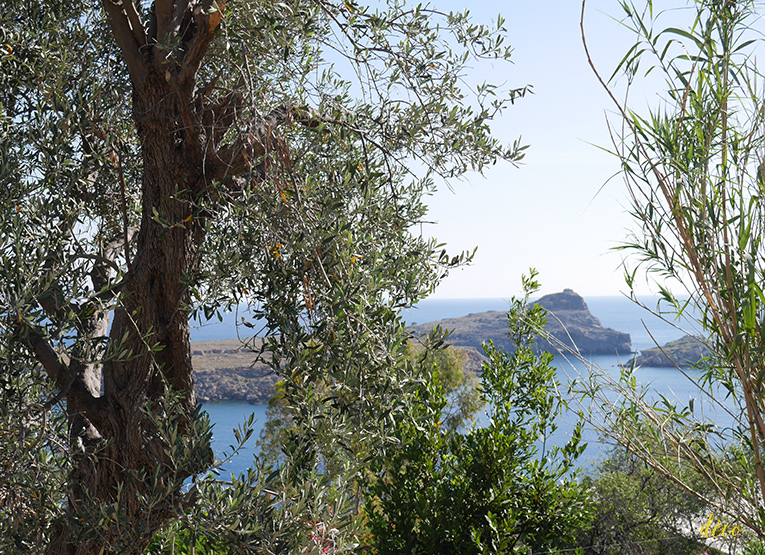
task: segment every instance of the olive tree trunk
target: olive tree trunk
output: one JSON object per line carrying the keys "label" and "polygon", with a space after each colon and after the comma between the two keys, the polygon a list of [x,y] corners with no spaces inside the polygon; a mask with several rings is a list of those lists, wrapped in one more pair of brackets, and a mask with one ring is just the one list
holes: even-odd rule
{"label": "olive tree trunk", "polygon": [[[212,461],[210,446],[198,460],[175,460],[157,425],[158,418],[175,422],[182,437],[188,432],[196,402],[193,386],[188,315],[189,285],[198,262],[205,221],[227,195],[209,192],[225,178],[247,175],[248,179],[229,179],[229,188],[258,182],[249,161],[263,158],[278,126],[292,121],[297,111],[285,106],[253,121],[235,121],[241,131],[229,144],[222,140],[238,115],[241,99],[236,90],[214,100],[196,89],[197,72],[220,19],[225,1],[192,3],[156,0],[154,21],[147,34],[135,7],[130,1],[119,3],[102,0],[133,83],[133,115],[142,158],[141,217],[137,233],[129,229],[104,257],[107,263],[119,251],[126,254],[127,269],[119,290],[119,298],[102,365],[60,365],[43,341],[32,341],[36,354],[66,393],[70,427],[73,470],[70,477],[69,516],[47,551],[52,554],[143,553],[156,530],[194,501],[194,492],[182,492],[183,480],[206,469]],[[106,335],[108,312],[94,305],[86,320],[92,324],[89,332]],[[175,402],[166,398],[169,391]]]}

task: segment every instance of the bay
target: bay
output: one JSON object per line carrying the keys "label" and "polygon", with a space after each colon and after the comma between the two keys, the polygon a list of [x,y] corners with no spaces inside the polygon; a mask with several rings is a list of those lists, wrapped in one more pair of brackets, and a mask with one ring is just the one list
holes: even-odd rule
{"label": "bay", "polygon": [[266,420],[267,404],[258,404],[254,405],[242,402],[228,401],[224,402],[203,403],[202,407],[208,414],[213,425],[213,434],[212,447],[217,460],[225,460],[234,452],[234,448],[238,445],[233,430],[239,428],[244,421],[253,413],[255,418],[252,436],[234,456],[220,468],[221,476],[225,477],[231,474],[237,475],[245,471],[252,463],[256,449],[255,442],[259,437]]}
{"label": "bay", "polygon": [[[666,322],[637,305],[625,297],[585,297],[591,313],[599,319],[603,325],[631,335],[633,348],[638,351],[682,337],[685,333],[676,322]],[[242,451],[223,467],[222,475],[243,472],[252,462],[255,451],[255,443],[265,422],[267,405],[252,405],[242,402],[220,402],[203,404],[214,424],[213,447],[220,459],[235,442],[233,430],[251,414],[255,415],[255,432]],[[494,298],[490,299],[425,299],[415,308],[403,311],[402,316],[408,324],[423,323],[492,310],[507,311],[510,299]],[[652,387],[657,394],[663,394],[684,404],[696,396],[697,389],[693,382],[676,369],[642,367],[636,373],[639,382]],[[244,331],[237,326],[243,316],[250,322],[250,316],[245,310],[222,314],[222,323],[215,320],[192,328],[192,340],[219,339],[233,338]],[[565,384],[579,375],[587,375],[586,364],[568,357],[556,356],[560,380]],[[605,454],[608,447],[600,443],[597,433],[591,429],[586,429],[583,439],[589,444],[582,466],[589,467]],[[615,356],[591,356],[590,362],[616,378],[620,372],[620,365],[628,362]],[[573,428],[574,416],[570,412],[560,417],[560,428],[551,441],[562,445]],[[699,407],[718,422],[731,420],[727,414],[714,412],[714,407]],[[639,301],[651,309],[656,309],[658,299],[653,297],[639,297]],[[479,415],[477,425],[486,425],[491,415],[486,412]],[[699,373],[690,372],[692,378]]]}

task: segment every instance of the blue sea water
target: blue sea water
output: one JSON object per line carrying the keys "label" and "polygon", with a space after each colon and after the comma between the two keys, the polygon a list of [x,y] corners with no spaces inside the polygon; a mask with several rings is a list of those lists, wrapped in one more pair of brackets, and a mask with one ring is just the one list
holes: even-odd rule
{"label": "blue sea water", "polygon": [[[606,327],[630,333],[634,350],[646,349],[682,337],[685,333],[676,322],[666,322],[624,297],[587,297],[586,301],[591,312]],[[233,430],[253,412],[256,419],[255,433],[241,452],[223,467],[223,473],[239,473],[251,465],[256,441],[265,420],[266,406],[235,402],[206,403],[203,408],[209,413],[214,426],[213,446],[220,457],[231,450],[230,445],[235,444]],[[424,323],[491,310],[507,311],[510,302],[506,299],[473,299],[423,300],[416,308],[405,311],[402,316],[409,324]],[[652,386],[656,391],[685,403],[697,394],[695,385],[677,370],[664,368],[640,368],[636,376],[641,383]],[[235,338],[249,328],[237,328],[236,323],[249,316],[246,312],[224,314],[222,322],[214,321],[192,329],[192,340]],[[556,362],[559,366],[559,379],[565,383],[579,375],[584,376],[588,373],[585,363],[557,355]],[[606,451],[607,447],[599,443],[598,434],[589,428],[583,436],[589,446],[585,454],[585,468],[593,463]],[[621,364],[627,361],[615,356],[592,356],[589,361],[612,376],[618,376]],[[562,443],[573,428],[573,416],[569,413],[561,418],[559,430],[553,440]],[[641,297],[639,301],[652,310],[656,310],[657,298]],[[482,414],[477,425],[486,424],[489,415]],[[713,415],[717,420],[730,418],[725,414]],[[707,414],[714,409],[707,407]]]}

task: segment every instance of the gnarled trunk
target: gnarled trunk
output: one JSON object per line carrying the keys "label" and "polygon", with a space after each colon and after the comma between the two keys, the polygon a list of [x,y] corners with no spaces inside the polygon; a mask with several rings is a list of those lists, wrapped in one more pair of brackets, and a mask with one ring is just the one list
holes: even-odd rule
{"label": "gnarled trunk", "polygon": [[[193,387],[188,318],[189,283],[198,264],[198,251],[204,236],[204,221],[227,195],[210,195],[213,186],[230,188],[233,194],[263,178],[263,169],[255,165],[270,149],[284,147],[274,133],[279,126],[297,120],[312,126],[311,115],[290,106],[279,106],[267,115],[242,121],[242,96],[236,89],[216,96],[214,83],[196,90],[197,73],[224,12],[226,0],[192,2],[157,0],[154,4],[152,25],[145,27],[133,0],[102,0],[133,84],[133,115],[142,155],[141,220],[134,248],[128,248],[130,231],[125,228],[122,249],[136,253],[127,259],[127,273],[121,280],[117,305],[102,368],[83,364],[71,372],[39,334],[29,344],[58,386],[67,392],[73,467],[70,478],[69,518],[50,546],[48,553],[74,555],[143,552],[156,531],[193,500],[193,494],[182,492],[182,481],[210,466],[212,454],[209,446],[196,445],[197,461],[170,456],[171,447],[161,433],[159,421],[178,427],[175,435],[186,449],[193,440],[190,417],[196,403]],[[87,320],[99,321],[104,335],[106,317],[102,304],[89,302]],[[103,275],[94,273],[94,290]],[[113,267],[114,252],[106,266]],[[122,188],[126,185],[119,165]],[[239,131],[231,138],[232,125]],[[99,390],[103,371],[103,395]],[[91,333],[79,328],[81,336]]]}
{"label": "gnarled trunk", "polygon": [[[141,554],[156,531],[187,501],[180,489],[183,480],[208,466],[212,459],[200,460],[196,466],[178,467],[178,461],[170,461],[166,447],[147,411],[167,410],[166,392],[170,389],[181,395],[180,414],[162,416],[178,419],[181,433],[196,403],[193,386],[187,305],[188,297],[187,277],[196,264],[196,252],[203,237],[202,218],[198,214],[201,168],[196,146],[183,133],[182,113],[191,111],[191,95],[183,97],[158,75],[150,75],[144,86],[134,94],[134,114],[143,154],[142,217],[135,253],[121,291],[122,307],[116,311],[109,339],[110,349],[121,354],[103,365],[103,393],[99,420],[96,424],[76,409],[69,412],[73,447],[76,451],[69,503],[72,518],[94,517],[114,504],[116,520],[99,526],[89,521],[90,535],[78,538],[78,527],[70,521],[48,552],[81,555],[113,551]],[[148,508],[142,497],[159,493],[165,499],[155,507]],[[158,468],[161,488],[155,492],[152,477]],[[90,391],[97,398],[99,391]]]}

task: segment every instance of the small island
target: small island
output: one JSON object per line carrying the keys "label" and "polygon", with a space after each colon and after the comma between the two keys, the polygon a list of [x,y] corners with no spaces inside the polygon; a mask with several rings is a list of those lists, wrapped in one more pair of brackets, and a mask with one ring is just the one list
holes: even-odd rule
{"label": "small island", "polygon": [[696,367],[703,361],[711,356],[711,351],[702,339],[689,335],[687,335],[680,339],[669,342],[660,348],[656,347],[641,351],[627,363],[627,367],[634,366],[665,368],[673,368],[677,367],[684,368]]}

